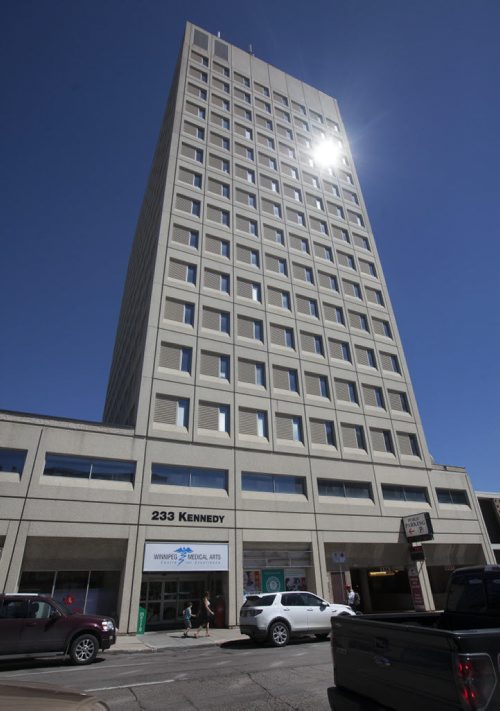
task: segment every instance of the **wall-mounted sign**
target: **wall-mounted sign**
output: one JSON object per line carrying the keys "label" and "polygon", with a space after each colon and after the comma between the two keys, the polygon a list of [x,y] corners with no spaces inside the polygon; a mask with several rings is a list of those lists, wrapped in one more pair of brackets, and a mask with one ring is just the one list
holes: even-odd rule
{"label": "wall-mounted sign", "polygon": [[406,539],[411,543],[420,541],[433,540],[434,537],[431,519],[429,513],[425,512],[405,517],[402,518]]}
{"label": "wall-mounted sign", "polygon": [[218,571],[228,571],[228,544],[177,543],[165,542],[163,543],[145,543],[143,571],[149,572]]}
{"label": "wall-mounted sign", "polygon": [[154,510],[151,514],[151,521],[172,522],[200,523],[223,524],[226,515],[220,514],[215,514],[195,513],[183,511],[159,510]]}
{"label": "wall-mounted sign", "polygon": [[425,611],[425,605],[424,598],[420,581],[417,569],[411,566],[408,570],[408,577],[412,599],[413,601],[415,611]]}
{"label": "wall-mounted sign", "polygon": [[332,552],[331,556],[333,564],[345,564],[347,560],[346,555],[344,552],[335,551],[337,552]]}
{"label": "wall-mounted sign", "polygon": [[271,570],[265,569],[262,572],[262,591],[268,593],[274,593],[284,591],[285,587],[284,574],[284,570],[280,569]]}

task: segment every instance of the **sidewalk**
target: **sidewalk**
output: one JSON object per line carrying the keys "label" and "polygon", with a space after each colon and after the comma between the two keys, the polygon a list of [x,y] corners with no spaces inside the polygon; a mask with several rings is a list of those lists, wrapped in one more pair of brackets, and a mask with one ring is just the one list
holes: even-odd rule
{"label": "sidewalk", "polygon": [[190,649],[223,644],[229,642],[235,642],[249,639],[248,635],[241,635],[238,627],[231,629],[211,628],[209,637],[205,636],[204,630],[201,631],[198,639],[193,638],[194,633],[192,629],[188,638],[183,638],[183,630],[148,632],[141,635],[118,635],[116,643],[106,653],[156,652],[165,649]]}

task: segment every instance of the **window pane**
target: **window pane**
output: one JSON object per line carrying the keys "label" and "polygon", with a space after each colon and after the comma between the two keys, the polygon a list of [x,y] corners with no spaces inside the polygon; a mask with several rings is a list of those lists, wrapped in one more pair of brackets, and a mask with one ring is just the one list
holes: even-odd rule
{"label": "window pane", "polygon": [[32,593],[43,594],[51,596],[52,592],[55,572],[22,572],[18,593]]}
{"label": "window pane", "polygon": [[227,472],[224,470],[211,469],[197,468],[193,468],[191,475],[191,487],[200,487],[220,489],[227,490]]}
{"label": "window pane", "polygon": [[245,473],[242,473],[242,489],[246,491],[256,491],[272,493],[273,491],[273,477],[267,474]]}
{"label": "window pane", "polygon": [[190,480],[190,472],[189,468],[183,467],[175,467],[166,465],[162,465],[153,463],[152,468],[152,476],[151,480],[153,484],[157,484],[183,486],[189,486]]}
{"label": "window pane", "polygon": [[288,476],[280,476],[274,476],[274,489],[275,493],[281,493],[298,494],[305,495],[305,482],[302,477]]}
{"label": "window pane", "polygon": [[68,456],[63,456],[47,454],[44,471],[44,475],[53,476],[59,476],[89,479],[91,468],[91,460],[83,458],[75,458]]}
{"label": "window pane", "polygon": [[99,480],[118,481],[133,483],[135,474],[135,462],[125,462],[109,460],[93,460],[92,463],[91,478]]}
{"label": "window pane", "polygon": [[0,471],[11,472],[22,474],[26,458],[27,451],[23,450],[10,449],[6,448],[0,448]]}

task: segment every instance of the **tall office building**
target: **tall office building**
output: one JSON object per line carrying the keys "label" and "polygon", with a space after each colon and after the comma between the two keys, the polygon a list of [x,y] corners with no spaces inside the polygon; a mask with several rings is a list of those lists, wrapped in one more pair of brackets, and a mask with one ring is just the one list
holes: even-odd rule
{"label": "tall office building", "polygon": [[[21,467],[9,473],[9,496],[17,502],[17,523],[4,528],[3,580],[16,589],[43,587],[54,594],[77,587],[84,607],[106,593],[126,629],[134,630],[139,606],[145,608],[150,629],[176,622],[184,602],[207,588],[224,598],[226,623],[235,624],[243,593],[254,589],[304,588],[341,601],[346,581],[358,585],[366,609],[407,608],[411,603],[428,608],[440,603],[450,566],[494,560],[476,500],[464,469],[436,465],[429,455],[382,269],[337,103],[333,98],[199,28],[187,25],[130,258],[102,425],[2,414],[10,426],[3,453],[25,452]],[[415,553],[404,534],[402,519],[416,514],[415,524],[434,527],[434,539]]]}

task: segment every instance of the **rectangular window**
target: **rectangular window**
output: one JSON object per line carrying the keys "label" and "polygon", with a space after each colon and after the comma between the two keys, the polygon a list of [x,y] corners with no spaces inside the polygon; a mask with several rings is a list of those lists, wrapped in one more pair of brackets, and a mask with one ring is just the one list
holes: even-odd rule
{"label": "rectangular window", "polygon": [[257,436],[259,437],[268,438],[267,415],[267,413],[263,411],[257,411],[256,414]]}
{"label": "rectangular window", "polygon": [[285,328],[284,331],[284,343],[286,347],[294,349],[294,338],[293,329],[289,328]]}
{"label": "rectangular window", "polygon": [[255,384],[264,387],[266,386],[265,371],[265,367],[264,363],[255,363]]}
{"label": "rectangular window", "polygon": [[192,348],[188,347],[182,347],[180,350],[180,358],[179,369],[183,372],[191,373],[192,353]]}
{"label": "rectangular window", "polygon": [[8,472],[17,473],[21,475],[23,472],[27,454],[26,450],[6,448],[1,447],[0,450],[0,472]]}
{"label": "rectangular window", "polygon": [[418,487],[397,485],[382,484],[382,493],[384,500],[410,502],[429,503],[426,489],[422,487]]}
{"label": "rectangular window", "polygon": [[134,483],[136,463],[132,461],[126,461],[106,459],[99,459],[47,453],[45,461],[44,472],[44,476],[53,476],[93,480],[124,482],[129,483]]}
{"label": "rectangular window", "polygon": [[449,504],[470,506],[467,495],[467,492],[464,490],[450,489],[436,489],[437,498],[440,504]]}
{"label": "rectangular window", "polygon": [[167,465],[152,463],[151,483],[161,485],[180,486],[194,488],[205,488],[218,489],[227,491],[228,472],[224,470],[204,468],[197,468]]}
{"label": "rectangular window", "polygon": [[225,379],[229,381],[230,379],[230,357],[226,355],[220,355],[219,358],[219,368],[218,372],[219,378]]}
{"label": "rectangular window", "polygon": [[196,279],[197,269],[196,265],[192,265],[190,264],[186,266],[186,282],[192,284],[196,284]]}
{"label": "rectangular window", "polygon": [[355,482],[338,480],[324,479],[318,479],[318,494],[321,496],[329,496],[345,498],[352,498],[373,500],[373,496],[371,486],[368,482]]}
{"label": "rectangular window", "polygon": [[185,428],[187,429],[189,425],[189,399],[177,399],[177,404],[176,425],[179,427]]}
{"label": "rectangular window", "polygon": [[306,495],[306,489],[305,478],[289,475],[279,475],[249,472],[242,472],[242,490],[247,491],[280,494],[293,494]]}
{"label": "rectangular window", "polygon": [[194,304],[188,303],[184,303],[183,314],[183,323],[187,325],[193,326],[194,322]]}

